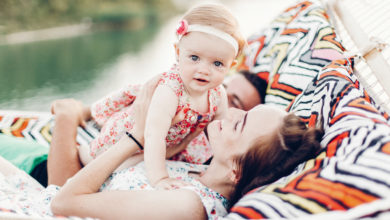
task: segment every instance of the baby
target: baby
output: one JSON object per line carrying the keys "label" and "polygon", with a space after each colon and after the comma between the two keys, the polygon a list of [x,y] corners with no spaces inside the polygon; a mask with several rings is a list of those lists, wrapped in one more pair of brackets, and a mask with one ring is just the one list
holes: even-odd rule
{"label": "baby", "polygon": [[[195,7],[188,11],[180,22],[176,32],[178,39],[174,45],[177,63],[168,71],[162,74],[158,85],[153,95],[147,114],[145,129],[145,138],[144,157],[148,178],[152,186],[159,188],[165,188],[169,186],[180,185],[180,181],[169,177],[165,167],[166,148],[177,146],[181,141],[201,124],[206,124],[214,119],[222,118],[227,109],[227,97],[224,89],[221,85],[225,76],[232,66],[236,64],[236,58],[242,50],[246,42],[239,30],[238,22],[227,9],[221,5],[208,4]],[[89,153],[92,157],[96,157],[118,141],[125,135],[137,142],[131,135],[133,124],[131,104],[137,93],[139,87],[128,87],[120,92],[109,96],[94,104],[91,108],[92,117],[102,126],[101,132],[97,138],[92,141],[89,147]],[[141,151],[144,147],[139,144]]]}

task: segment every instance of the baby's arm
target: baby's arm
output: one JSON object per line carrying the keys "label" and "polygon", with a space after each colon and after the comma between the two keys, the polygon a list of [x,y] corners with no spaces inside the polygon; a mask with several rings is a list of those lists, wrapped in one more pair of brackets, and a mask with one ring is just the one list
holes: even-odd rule
{"label": "baby's arm", "polygon": [[226,91],[223,86],[220,86],[221,97],[220,104],[219,102],[218,107],[214,119],[221,119],[225,118],[225,116],[228,110],[228,101]]}
{"label": "baby's arm", "polygon": [[165,165],[166,149],[166,142],[165,140],[173,118],[175,115],[178,104],[178,98],[172,89],[164,85],[159,85],[156,89],[153,95],[146,119],[145,136],[145,140],[144,157],[147,174],[148,179],[152,186],[154,186],[161,181],[169,178]]}

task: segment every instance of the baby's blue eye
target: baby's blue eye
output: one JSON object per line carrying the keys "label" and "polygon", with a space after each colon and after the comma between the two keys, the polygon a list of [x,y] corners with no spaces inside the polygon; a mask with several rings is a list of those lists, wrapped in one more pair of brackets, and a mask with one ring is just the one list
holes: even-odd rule
{"label": "baby's blue eye", "polygon": [[220,67],[223,66],[223,63],[219,61],[215,61],[214,64],[216,67]]}
{"label": "baby's blue eye", "polygon": [[199,59],[199,57],[195,55],[191,55],[191,59],[194,61],[198,61]]}

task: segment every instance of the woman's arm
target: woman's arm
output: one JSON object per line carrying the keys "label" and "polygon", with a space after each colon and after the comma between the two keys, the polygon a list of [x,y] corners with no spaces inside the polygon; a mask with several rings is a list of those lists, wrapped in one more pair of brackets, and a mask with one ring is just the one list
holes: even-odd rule
{"label": "woman's arm", "polygon": [[[96,193],[101,185],[112,172],[118,166],[138,149],[137,145],[125,135],[119,142],[102,155],[94,160],[84,168],[77,173],[73,178],[68,181],[53,200],[51,206],[53,213],[63,215],[74,215],[82,217],[94,217],[106,219],[146,218],[157,219],[177,219],[194,218],[203,219],[206,215],[199,197],[193,192],[187,190],[157,191],[109,191]],[[136,131],[133,135],[139,140],[142,135]]]}
{"label": "woman's arm", "polygon": [[[125,135],[120,141],[106,152],[97,158],[80,171],[69,181],[64,186],[53,200],[51,206],[53,213],[60,215],[72,215],[84,217],[94,217],[104,219],[130,219],[128,218],[141,219],[147,218],[154,219],[204,219],[207,217],[199,197],[193,192],[188,190],[176,190],[166,191],[162,190],[152,191],[113,191],[97,192],[101,185],[116,167],[124,161],[138,146],[130,139]],[[140,95],[134,104],[136,119],[133,135],[141,142],[144,128],[145,115],[148,104],[148,100],[142,99]]]}

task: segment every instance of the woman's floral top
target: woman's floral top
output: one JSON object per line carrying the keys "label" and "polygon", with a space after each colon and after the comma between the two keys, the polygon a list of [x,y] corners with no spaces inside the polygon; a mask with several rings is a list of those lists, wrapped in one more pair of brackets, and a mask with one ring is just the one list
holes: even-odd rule
{"label": "woman's floral top", "polygon": [[[90,145],[90,151],[92,158],[105,151],[119,140],[126,131],[130,132],[134,125],[133,114],[131,104],[133,102],[141,87],[139,86],[128,86],[118,92],[112,94],[93,104],[91,108],[93,118],[102,126],[99,136],[92,141]],[[178,98],[178,105],[175,113],[184,112],[184,119],[172,125],[169,129],[166,139],[167,147],[173,146],[178,144],[189,134],[195,130],[199,123],[206,123],[212,120],[216,112],[221,99],[221,86],[208,91],[208,95],[209,111],[205,113],[201,113],[192,108],[189,102],[189,96],[186,92],[182,81],[180,77],[178,68],[175,64],[170,71],[162,74],[159,85],[166,85],[174,91]],[[193,163],[204,163],[212,154],[210,147],[204,135],[201,135],[191,142],[189,146],[175,157],[175,159]]]}
{"label": "woman's floral top", "polygon": [[[207,213],[209,219],[216,219],[219,217],[225,216],[227,213],[226,209],[228,204],[228,200],[217,192],[205,186],[198,180],[190,175],[190,173],[201,173],[207,169],[207,165],[192,164],[176,161],[166,161],[166,168],[170,177],[191,183],[190,186],[181,187],[195,192],[200,198]],[[115,172],[110,176],[102,186],[100,190],[155,190],[150,184],[146,176],[146,171],[144,162],[141,162],[135,166]]]}
{"label": "woman's floral top", "polygon": [[[43,187],[23,171],[18,174],[10,176],[5,176],[0,172],[0,211],[18,214],[19,219],[22,216],[27,216],[39,219],[53,217],[50,207],[51,201],[60,189],[60,187],[54,185],[50,185],[46,188]],[[191,176],[190,173],[200,173],[206,170],[207,166],[174,161],[166,161],[167,170],[170,176],[190,183],[189,186],[181,187],[197,193],[205,209],[209,219],[216,219],[227,214],[226,210],[228,202],[221,194],[207,187],[194,177]],[[155,190],[149,185],[143,161],[135,166],[114,172],[101,186],[100,191],[117,190]],[[75,216],[70,219],[80,219]],[[56,216],[58,219],[62,216]]]}

